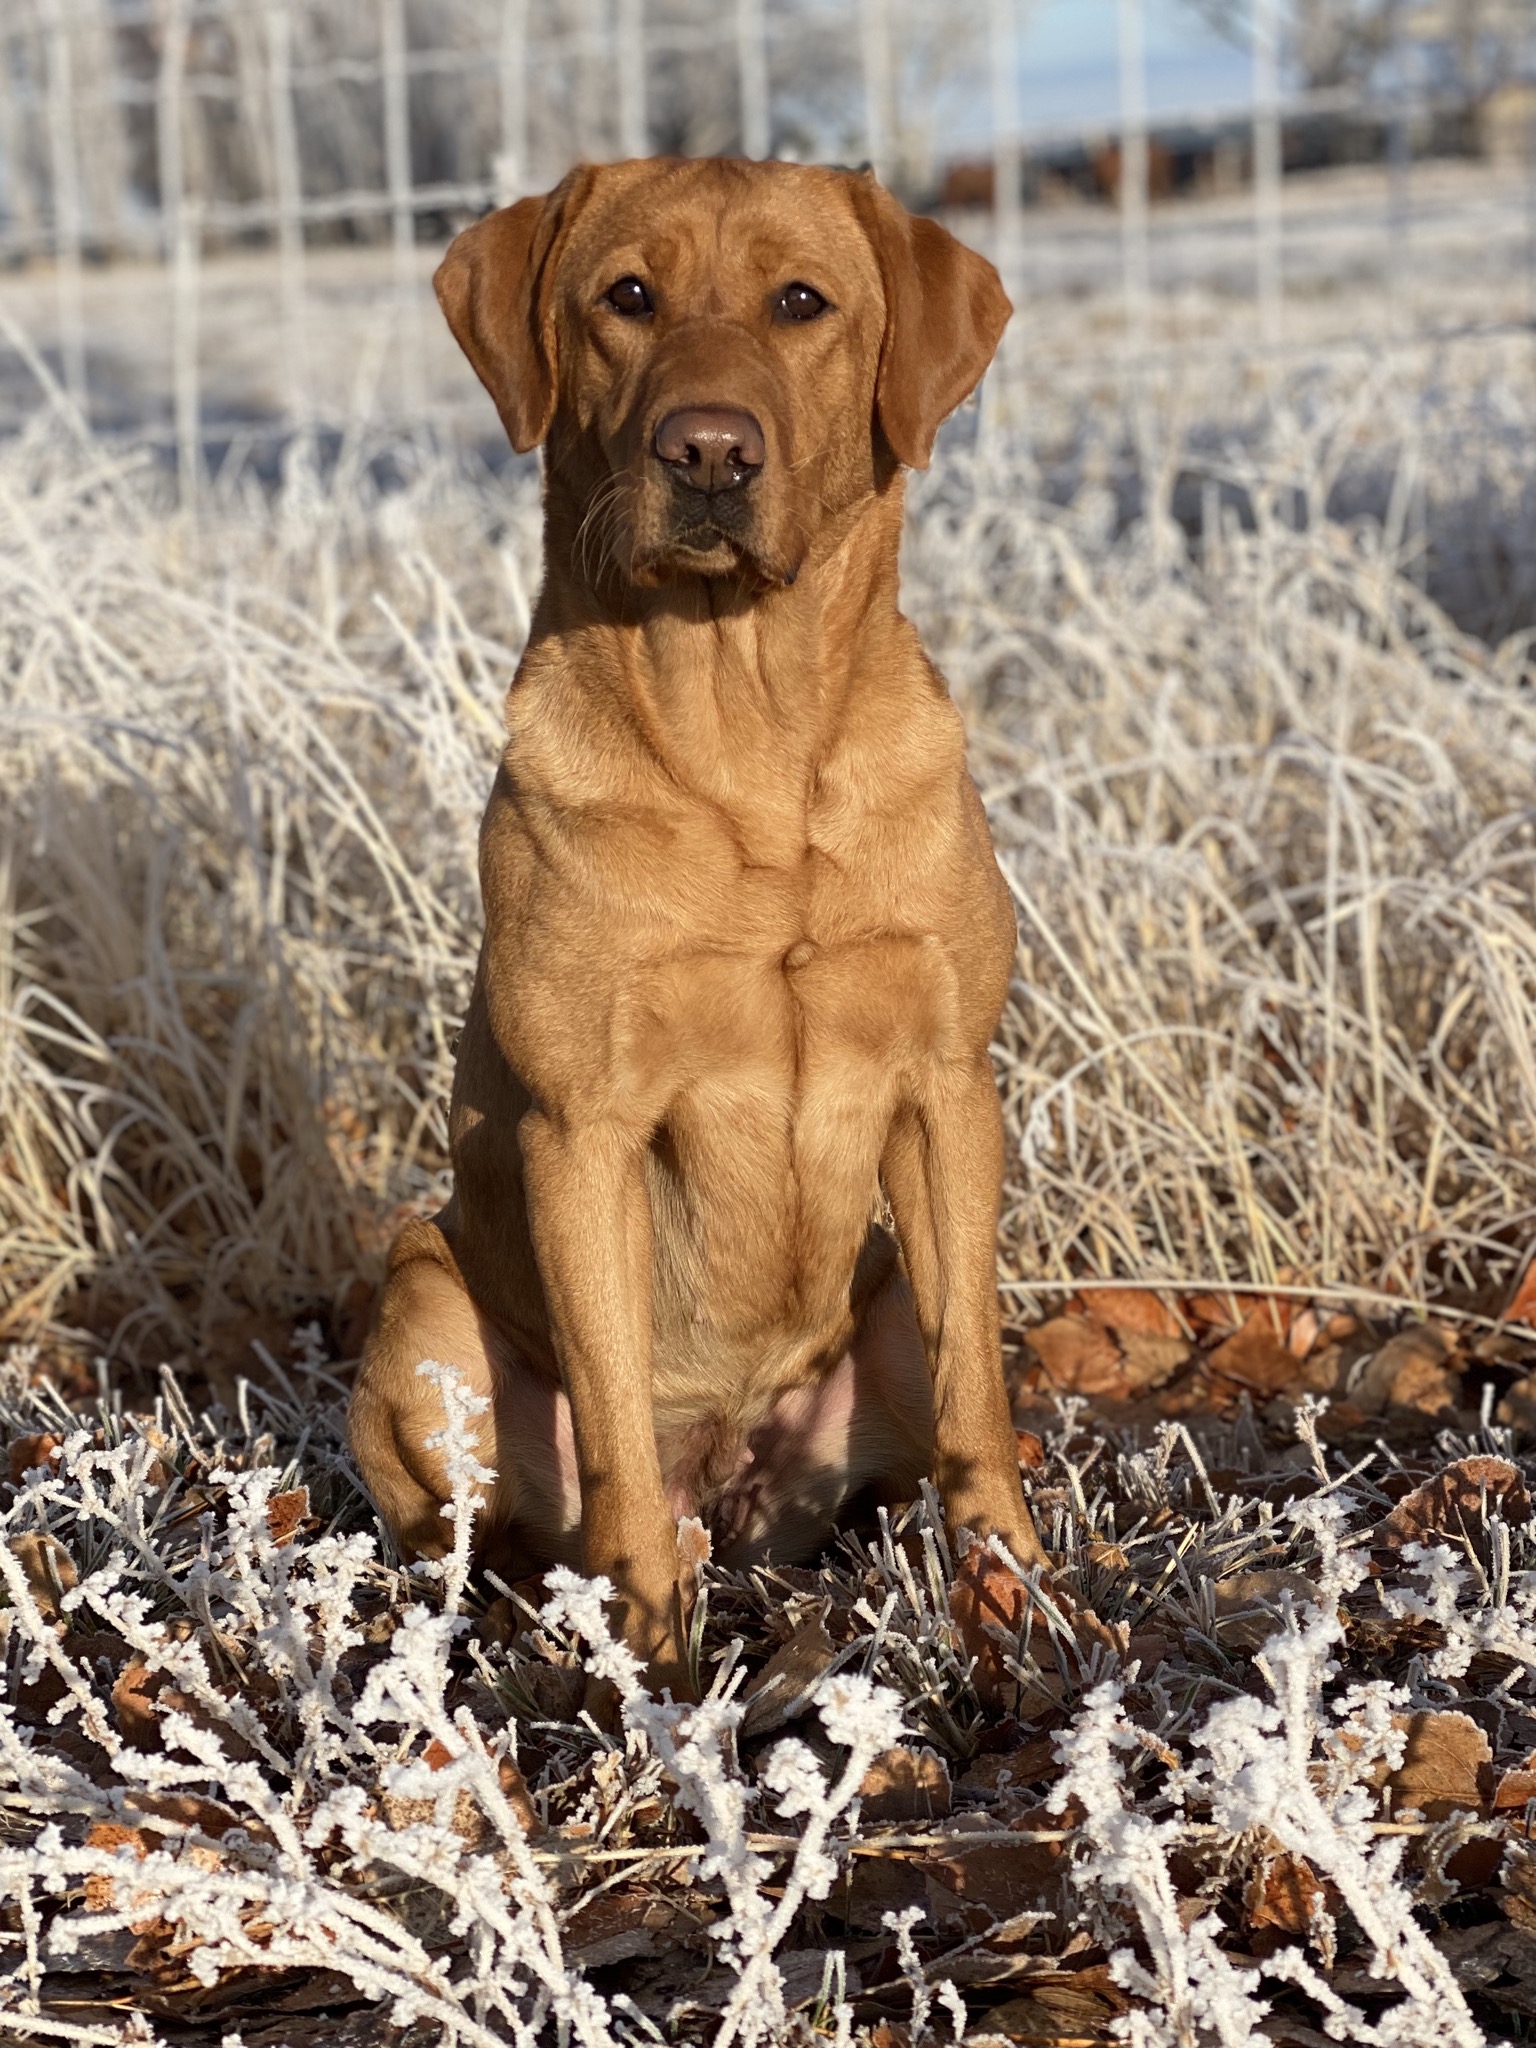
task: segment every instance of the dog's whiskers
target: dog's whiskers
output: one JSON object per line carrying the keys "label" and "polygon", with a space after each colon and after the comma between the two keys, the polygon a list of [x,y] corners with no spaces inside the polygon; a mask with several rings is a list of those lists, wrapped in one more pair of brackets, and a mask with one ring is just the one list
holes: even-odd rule
{"label": "dog's whiskers", "polygon": [[[624,499],[634,486],[634,479],[623,471],[611,477],[594,492],[586,508],[572,547],[573,566],[587,582],[597,584],[606,569],[614,566],[611,557],[617,519]],[[595,545],[596,564],[591,556]]]}

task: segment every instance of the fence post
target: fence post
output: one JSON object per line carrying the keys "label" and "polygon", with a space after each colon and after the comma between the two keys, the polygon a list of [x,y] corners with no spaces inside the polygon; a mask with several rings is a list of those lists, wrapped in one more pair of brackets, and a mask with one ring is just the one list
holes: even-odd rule
{"label": "fence post", "polygon": [[995,366],[983,385],[983,430],[989,437],[998,422],[1001,402],[1012,397],[1018,382],[1019,305],[1022,295],[1022,152],[1018,73],[1017,0],[989,0],[988,26],[991,85],[993,185],[992,197],[994,258],[1005,289],[1015,311],[1001,342]]}
{"label": "fence post", "polygon": [[186,515],[196,517],[201,465],[198,341],[198,259],[200,255],[200,222],[190,221],[184,184],[183,109],[187,31],[185,0],[166,0],[161,13],[162,43],[157,89],[157,169],[160,188],[163,254],[172,279],[172,364],[173,414],[181,508]]}
{"label": "fence post", "polygon": [[1127,336],[1134,351],[1146,347],[1150,276],[1149,225],[1149,150],[1145,58],[1144,0],[1118,0],[1118,58],[1120,119],[1119,208],[1120,213],[1122,274]]}
{"label": "fence post", "polygon": [[11,230],[6,239],[10,247],[28,256],[34,253],[40,242],[36,194],[26,147],[24,115],[15,92],[13,45],[21,41],[21,32],[14,24],[0,28],[0,152],[7,166],[7,194],[12,219]]}
{"label": "fence post", "polygon": [[1278,0],[1252,0],[1252,76],[1256,287],[1261,341],[1266,349],[1277,347],[1282,337],[1283,299],[1282,198],[1282,167],[1279,79],[1279,33]]}
{"label": "fence post", "polygon": [[184,515],[196,521],[202,476],[200,401],[200,284],[202,209],[199,199],[183,197],[177,208],[173,276],[173,381],[179,496]]}
{"label": "fence post", "polygon": [[72,8],[77,32],[72,50],[73,87],[81,106],[95,100],[95,112],[78,126],[82,212],[86,242],[114,255],[122,254],[124,197],[128,189],[128,158],[127,139],[118,101],[115,55],[117,33],[112,0],[73,0]]}
{"label": "fence post", "polygon": [[736,0],[736,31],[742,154],[749,159],[760,160],[769,156],[771,147],[770,99],[763,0]]}
{"label": "fence post", "polygon": [[307,420],[311,400],[305,307],[302,181],[292,98],[292,21],[289,0],[266,0],[265,17],[269,114],[272,140],[279,265],[279,293],[283,333],[288,412],[295,421]]}
{"label": "fence post", "polygon": [[528,189],[531,168],[528,159],[528,138],[526,81],[527,0],[502,0],[499,57],[501,120],[501,146],[493,166],[496,203],[502,206],[511,204]]}
{"label": "fence post", "polygon": [[413,205],[406,28],[403,0],[381,0],[381,53],[386,181],[391,214],[394,294],[400,345],[401,400],[404,412],[412,422],[419,419],[423,405],[420,336],[416,302],[415,218]]}
{"label": "fence post", "polygon": [[889,9],[888,0],[860,0],[860,18],[866,148],[867,159],[882,182],[888,182],[891,170],[892,123],[892,76]]}
{"label": "fence post", "polygon": [[643,0],[618,0],[616,23],[615,54],[618,73],[619,154],[626,159],[649,155],[646,103],[646,54]]}
{"label": "fence post", "polygon": [[1400,294],[1407,261],[1410,220],[1411,117],[1408,40],[1404,33],[1403,0],[1390,0],[1388,15],[1392,86],[1392,112],[1388,143],[1389,169],[1389,239],[1390,295],[1395,312],[1400,311]]}
{"label": "fence post", "polygon": [[82,226],[79,169],[74,121],[71,53],[62,0],[42,0],[42,17],[46,33],[46,100],[53,210],[53,244],[64,388],[84,416],[87,400],[82,284]]}
{"label": "fence post", "polygon": [[580,25],[575,40],[575,153],[596,160],[608,155],[608,136],[612,133],[604,116],[609,50],[609,11],[605,0],[581,0],[576,17]]}

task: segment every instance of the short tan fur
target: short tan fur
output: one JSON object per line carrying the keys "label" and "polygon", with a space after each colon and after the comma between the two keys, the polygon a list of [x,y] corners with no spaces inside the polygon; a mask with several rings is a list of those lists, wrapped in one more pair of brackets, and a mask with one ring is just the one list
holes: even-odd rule
{"label": "short tan fur", "polygon": [[1016,931],[953,704],[896,599],[904,466],[927,464],[937,427],[985,371],[1009,311],[994,270],[932,222],[910,217],[870,176],[775,164],[650,161],[577,169],[552,193],[488,216],[454,241],[436,278],[444,312],[519,450],[545,445],[546,578],[506,711],[507,744],[481,829],[485,940],[457,1063],[451,1118],[455,1193],[442,1214],[402,1230],[352,1404],[352,1443],[376,1503],[408,1552],[442,1552],[447,1478],[425,1441],[442,1417],[420,1359],[452,1361],[491,1399],[480,1450],[498,1473],[478,1536],[486,1559],[516,1574],[562,1559],[613,1579],[626,1636],[660,1682],[687,1690],[675,1518],[700,1512],[727,1560],[810,1555],[853,1497],[907,1499],[931,1470],[952,1523],[1001,1537],[1025,1564],[1042,1554],[1022,1496],[1001,1363],[994,1257],[1004,1139],[989,1051],[1011,973]]}

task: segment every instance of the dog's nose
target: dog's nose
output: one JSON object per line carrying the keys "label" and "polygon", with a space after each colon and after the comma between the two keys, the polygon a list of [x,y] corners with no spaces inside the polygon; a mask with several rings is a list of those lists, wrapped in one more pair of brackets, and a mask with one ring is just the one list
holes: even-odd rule
{"label": "dog's nose", "polygon": [[762,469],[767,455],[763,431],[756,417],[743,409],[718,406],[679,408],[664,417],[655,430],[654,449],[657,457],[691,485],[702,490],[733,488],[749,481]]}

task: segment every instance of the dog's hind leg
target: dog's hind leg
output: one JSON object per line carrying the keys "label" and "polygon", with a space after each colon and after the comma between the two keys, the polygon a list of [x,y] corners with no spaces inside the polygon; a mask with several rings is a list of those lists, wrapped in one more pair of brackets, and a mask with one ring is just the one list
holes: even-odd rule
{"label": "dog's hind leg", "polygon": [[396,1240],[376,1328],[368,1342],[348,1414],[352,1446],[364,1483],[404,1554],[414,1557],[440,1557],[452,1543],[453,1525],[442,1512],[452,1493],[441,1450],[427,1450],[425,1441],[446,1422],[438,1387],[417,1369],[427,1359],[459,1368],[473,1393],[489,1396],[492,1406],[472,1420],[477,1456],[497,1473],[475,1526],[476,1555],[514,1575],[579,1551],[579,1509],[568,1415],[560,1389],[539,1379],[482,1317],[466,1287],[447,1240],[435,1222],[411,1221]]}

